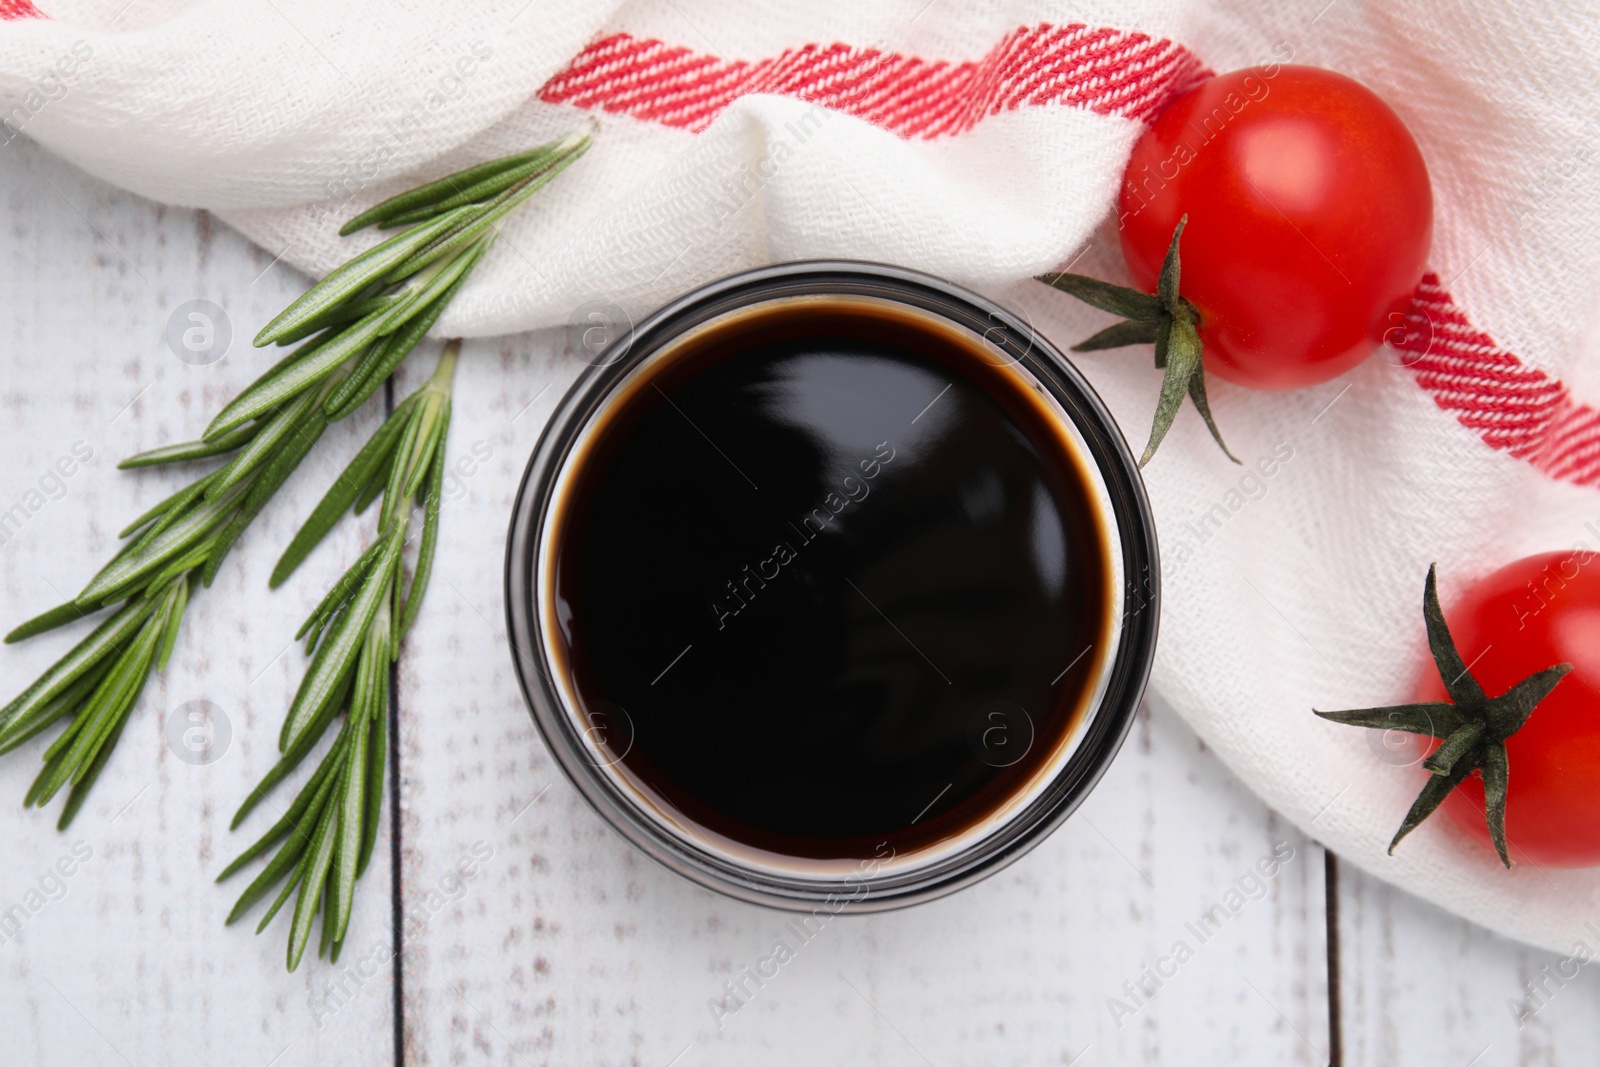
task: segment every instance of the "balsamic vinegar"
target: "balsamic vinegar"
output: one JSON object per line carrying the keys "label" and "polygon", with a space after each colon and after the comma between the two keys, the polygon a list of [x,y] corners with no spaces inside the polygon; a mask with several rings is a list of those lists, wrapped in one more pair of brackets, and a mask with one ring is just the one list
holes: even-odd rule
{"label": "balsamic vinegar", "polygon": [[843,859],[915,851],[983,823],[1039,777],[1085,715],[1111,633],[1110,534],[1081,457],[1033,385],[981,341],[932,316],[872,299],[841,297],[780,298],[692,331],[641,368],[598,422],[560,514],[553,596],[577,694],[611,763],[674,820],[753,848],[798,858]]}

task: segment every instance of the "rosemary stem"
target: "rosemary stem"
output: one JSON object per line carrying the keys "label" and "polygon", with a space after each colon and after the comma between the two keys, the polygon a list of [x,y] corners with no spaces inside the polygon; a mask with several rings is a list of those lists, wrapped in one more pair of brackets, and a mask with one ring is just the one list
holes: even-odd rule
{"label": "rosemary stem", "polygon": [[453,339],[446,344],[439,361],[428,383],[430,388],[447,396],[452,392],[453,380],[459,358],[461,340]]}

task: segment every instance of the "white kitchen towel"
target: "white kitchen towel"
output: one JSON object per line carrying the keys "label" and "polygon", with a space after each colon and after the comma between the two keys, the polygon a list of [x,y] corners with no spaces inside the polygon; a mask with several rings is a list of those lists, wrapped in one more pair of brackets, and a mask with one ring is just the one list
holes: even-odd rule
{"label": "white kitchen towel", "polygon": [[[1076,260],[1076,270],[1121,278],[1111,206],[1129,146],[1164,101],[1207,71],[1291,61],[1337,68],[1376,89],[1406,119],[1429,161],[1437,203],[1434,253],[1405,337],[1344,378],[1297,394],[1260,394],[1212,380],[1212,405],[1244,470],[1222,460],[1191,410],[1146,473],[1161,535],[1166,603],[1154,687],[1267,802],[1350,861],[1423,897],[1517,938],[1566,952],[1600,907],[1600,870],[1499,869],[1492,854],[1439,819],[1388,858],[1385,847],[1419,784],[1371,735],[1314,719],[1309,710],[1402,701],[1426,663],[1418,600],[1428,562],[1439,562],[1444,596],[1523,553],[1600,542],[1600,370],[1600,202],[1594,181],[1600,64],[1596,22],[1579,1],[1480,5],[1467,0],[1083,0],[922,0],[868,5],[854,0],[483,1],[447,6],[404,0],[111,0],[0,0],[0,141],[24,134],[107,180],[160,201],[211,209],[285,262],[319,274],[375,237],[337,238],[342,218],[410,184],[595,122],[595,148],[517,215],[439,329],[474,336],[556,325],[600,305],[638,315],[672,295],[734,270],[783,259],[838,255],[910,265],[995,294],[1065,347],[1105,319],[1028,278]],[[1134,440],[1145,436],[1159,380],[1145,350],[1087,357],[1082,363]]]}

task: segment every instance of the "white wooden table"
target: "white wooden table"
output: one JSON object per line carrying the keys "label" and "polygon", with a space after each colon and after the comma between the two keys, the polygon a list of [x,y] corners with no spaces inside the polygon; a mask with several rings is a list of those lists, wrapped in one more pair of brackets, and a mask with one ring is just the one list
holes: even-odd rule
{"label": "white wooden table", "polygon": [[[0,1063],[21,1065],[580,1064],[1176,1064],[1589,1064],[1600,1046],[1600,976],[1587,967],[1519,1028],[1508,1004],[1559,957],[1503,941],[1342,865],[1248,794],[1169,709],[1145,709],[1112,770],[1079,813],[1023,861],[957,896],[902,913],[834,919],[735,1014],[718,1021],[707,1003],[784,935],[782,916],[714,897],[643,860],[585,807],[543,751],[519,696],[503,640],[502,535],[518,476],[551,408],[576,371],[547,335],[468,343],[458,378],[450,457],[490,456],[454,486],[430,599],[404,650],[399,678],[399,828],[384,824],[375,864],[360,885],[348,949],[337,968],[309,958],[294,976],[283,972],[284,917],[262,937],[222,923],[240,887],[210,881],[249,838],[226,829],[234,807],[275,758],[275,736],[305,661],[289,640],[301,617],[371,532],[347,521],[287,587],[269,594],[265,576],[294,528],[381,413],[376,403],[333,431],[193,606],[171,667],[148,690],[91,800],[67,834],[54,831],[56,814],[19,808],[45,739],[0,760],[0,910],[21,906],[20,928],[0,942]],[[264,366],[246,339],[306,281],[204,214],[163,208],[105,187],[19,139],[0,151],[5,227],[0,260],[0,513],[21,502],[25,520],[0,543],[0,623],[7,627],[75,591],[113,547],[116,529],[174,485],[176,475],[117,473],[122,455],[195,435],[223,401]],[[179,361],[163,340],[172,309],[199,297],[223,306],[236,334],[226,358],[205,367]],[[199,767],[178,759],[163,737],[172,710],[200,698],[220,706],[233,734],[219,760]],[[76,637],[63,632],[0,651],[0,698],[8,699]],[[1189,929],[1233,890],[1246,901],[1219,929]],[[1294,856],[1271,881],[1252,882],[1250,869],[1276,847]],[[59,482],[49,472],[77,443],[93,457]],[[459,879],[458,864],[488,854],[471,879]],[[71,878],[50,874],[76,848]],[[1170,974],[1154,987],[1147,965]]]}

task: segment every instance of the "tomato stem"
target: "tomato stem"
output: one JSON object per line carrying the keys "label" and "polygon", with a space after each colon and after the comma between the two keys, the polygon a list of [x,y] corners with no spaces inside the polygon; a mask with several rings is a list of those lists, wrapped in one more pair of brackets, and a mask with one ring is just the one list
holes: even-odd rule
{"label": "tomato stem", "polygon": [[1165,372],[1149,439],[1139,462],[1141,468],[1147,464],[1168,432],[1186,395],[1193,403],[1219,447],[1235,464],[1240,462],[1227,447],[1212,416],[1205,391],[1202,344],[1198,331],[1200,316],[1198,310],[1180,294],[1180,240],[1188,219],[1185,214],[1176,225],[1159,277],[1157,293],[1153,295],[1078,274],[1056,273],[1041,275],[1039,279],[1095,307],[1123,317],[1123,321],[1114,324],[1072,347],[1074,353],[1153,343],[1155,367]]}
{"label": "tomato stem", "polygon": [[1481,768],[1486,801],[1485,814],[1491,838],[1504,867],[1511,868],[1505,831],[1505,817],[1508,762],[1505,740],[1521,728],[1536,707],[1571,669],[1571,664],[1561,663],[1531,675],[1500,696],[1489,698],[1461,658],[1444,618],[1438,599],[1435,566],[1430,566],[1424,589],[1423,612],[1430,649],[1444,686],[1454,703],[1432,702],[1334,712],[1313,712],[1328,721],[1388,731],[1395,730],[1438,738],[1442,743],[1422,765],[1431,773],[1388,847],[1391,855],[1398,843],[1435,811],[1455,787]]}

